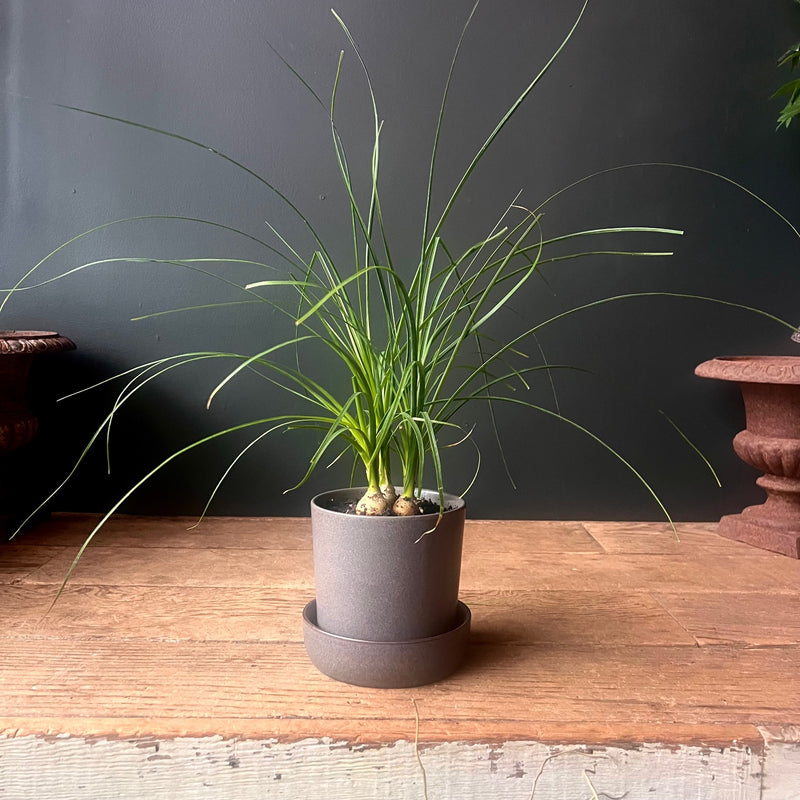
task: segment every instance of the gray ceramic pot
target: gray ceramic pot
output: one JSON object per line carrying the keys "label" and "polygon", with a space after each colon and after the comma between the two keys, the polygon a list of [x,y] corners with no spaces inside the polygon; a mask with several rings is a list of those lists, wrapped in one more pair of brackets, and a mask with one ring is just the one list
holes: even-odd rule
{"label": "gray ceramic pot", "polygon": [[[339,637],[376,642],[392,642],[417,640],[445,634],[460,623],[458,598],[465,505],[460,497],[445,494],[446,511],[435,530],[426,534],[436,523],[436,515],[405,517],[370,517],[347,514],[331,509],[345,502],[360,497],[365,489],[346,489],[320,494],[311,501],[316,602],[316,624],[321,630]],[[437,492],[425,492],[424,496],[439,501]]]}

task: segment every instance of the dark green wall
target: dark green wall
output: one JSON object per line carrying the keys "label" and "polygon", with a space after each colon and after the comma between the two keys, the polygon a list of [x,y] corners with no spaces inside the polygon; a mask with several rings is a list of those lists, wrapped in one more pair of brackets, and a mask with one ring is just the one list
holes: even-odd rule
{"label": "dark green wall", "polygon": [[[211,153],[146,131],[57,108],[52,103],[69,104],[175,131],[226,152],[278,185],[340,253],[348,252],[348,225],[324,113],[264,43],[273,42],[323,98],[327,98],[344,36],[323,1],[6,0],[0,6],[0,59],[3,75],[0,269],[6,286],[53,248],[81,231],[120,217],[170,213],[219,221],[269,239],[265,218],[296,240],[302,227],[262,185]],[[587,173],[636,162],[680,162],[724,173],[764,197],[798,224],[799,128],[775,132],[779,103],[768,97],[784,78],[774,61],[800,34],[800,8],[788,0],[593,0],[572,42],[473,176],[447,234],[456,247],[474,238],[519,192],[529,207]],[[539,341],[550,362],[584,367],[590,371],[555,373],[561,411],[604,438],[640,468],[678,519],[711,519],[759,499],[752,471],[733,456],[729,441],[744,421],[736,388],[695,379],[694,365],[718,354],[798,352],[783,328],[751,314],[690,301],[646,299],[621,302],[576,315],[543,331]],[[694,293],[761,307],[793,322],[800,321],[800,242],[787,226],[745,193],[702,174],[653,166],[607,174],[566,193],[550,206],[544,222],[548,234],[613,225],[654,225],[686,229],[681,239],[632,239],[633,247],[676,250],[672,259],[601,258],[551,265],[505,319],[506,331],[599,297],[644,290]],[[280,317],[249,309],[219,309],[132,323],[137,313],[234,298],[210,279],[165,267],[131,264],[99,267],[12,299],[0,327],[57,329],[75,340],[78,352],[38,363],[33,386],[45,423],[40,441],[17,459],[20,467],[55,482],[102,418],[115,393],[107,388],[54,406],[51,398],[169,353],[210,349],[256,352],[290,333]],[[382,144],[382,196],[395,250],[413,258],[420,224],[426,167],[443,82],[461,25],[472,4],[463,0],[344,0],[336,5],[364,53],[385,122]],[[517,491],[504,476],[485,413],[475,410],[476,438],[483,454],[482,476],[468,498],[473,516],[648,519],[660,516],[656,506],[634,478],[598,445],[562,424],[516,407],[499,412],[499,426]],[[580,3],[561,0],[484,0],[467,35],[443,132],[438,202],[505,109],[542,65],[578,13]],[[112,477],[106,477],[102,454],[86,463],[60,501],[61,508],[100,509],[169,452],[224,425],[292,408],[290,401],[251,381],[224,393],[210,412],[203,407],[220,369],[207,367],[155,384],[118,419],[111,441]],[[226,514],[303,514],[309,493],[347,481],[347,469],[321,472],[299,493],[281,494],[302,475],[314,441],[281,433],[243,458],[211,511]],[[189,224],[150,221],[116,226],[75,242],[54,258],[47,275],[109,256],[257,258],[264,252],[239,237]],[[233,438],[182,459],[126,507],[152,513],[199,512],[219,473],[245,440]],[[367,166],[370,126],[364,83],[350,51],[346,53],[338,121],[359,176]],[[716,465],[724,484],[721,490],[658,410],[670,416]],[[472,453],[464,448],[451,459],[450,490],[459,492],[472,466]],[[530,398],[552,403],[542,380],[532,386]],[[231,269],[232,280],[252,280],[249,270]]]}

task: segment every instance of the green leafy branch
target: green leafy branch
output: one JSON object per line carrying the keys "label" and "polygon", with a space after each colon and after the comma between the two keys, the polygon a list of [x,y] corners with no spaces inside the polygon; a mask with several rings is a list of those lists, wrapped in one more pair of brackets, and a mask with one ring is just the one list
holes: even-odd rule
{"label": "green leafy branch", "polygon": [[[778,116],[778,129],[782,126],[788,127],[794,118],[800,114],[800,78],[796,78],[782,85],[772,96],[773,98],[789,96],[786,104]],[[800,41],[788,49],[778,60],[778,68],[788,66],[790,70],[794,70],[800,62]],[[800,0],[794,1],[800,5]]]}

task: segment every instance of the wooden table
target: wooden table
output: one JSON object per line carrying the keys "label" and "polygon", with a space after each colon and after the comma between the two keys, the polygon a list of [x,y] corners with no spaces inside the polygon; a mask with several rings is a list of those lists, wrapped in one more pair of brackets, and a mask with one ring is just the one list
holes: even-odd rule
{"label": "wooden table", "polygon": [[461,596],[473,611],[473,641],[466,666],[445,683],[409,690],[370,690],[337,683],[317,673],[303,653],[300,611],[313,594],[309,522],[305,519],[212,518],[190,531],[191,519],[116,517],[86,551],[67,589],[48,615],[60,581],[94,517],[58,514],[34,531],[0,548],[0,799],[65,798],[187,798],[431,798],[613,798],[667,800],[800,797],[800,562],[716,537],[713,524],[678,524],[680,542],[663,523],[477,521],[467,522]]}

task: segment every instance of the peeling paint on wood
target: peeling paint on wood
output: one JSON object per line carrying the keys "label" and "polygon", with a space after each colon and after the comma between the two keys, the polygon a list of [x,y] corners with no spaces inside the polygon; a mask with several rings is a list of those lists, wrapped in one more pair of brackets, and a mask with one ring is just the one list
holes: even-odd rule
{"label": "peeling paint on wood", "polygon": [[[362,747],[328,739],[309,739],[289,744],[268,741],[224,739],[219,737],[160,740],[90,740],[74,737],[22,737],[0,737],[0,796],[5,800],[108,800],[163,800],[249,800],[257,798],[320,800],[424,800],[423,777],[411,741],[400,741],[375,747]],[[420,745],[420,757],[426,773],[428,800],[467,800],[471,798],[501,798],[509,800],[579,800],[592,798],[589,782],[600,797],[632,800],[761,800],[762,760],[747,748],[666,747],[648,744],[635,749],[575,747],[561,748],[533,742],[511,742],[501,745],[455,742]],[[763,798],[788,800],[799,795],[772,793]],[[781,757],[775,767],[790,763]]]}
{"label": "peeling paint on wood", "polygon": [[763,771],[761,800],[800,800],[800,726],[794,725],[762,727],[760,731],[766,746]]}

